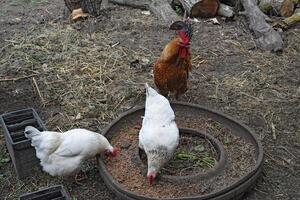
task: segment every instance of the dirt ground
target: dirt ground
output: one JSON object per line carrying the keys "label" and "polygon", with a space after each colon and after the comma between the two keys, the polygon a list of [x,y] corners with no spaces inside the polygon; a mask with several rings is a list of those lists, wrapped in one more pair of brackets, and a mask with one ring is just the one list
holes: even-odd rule
{"label": "dirt ground", "polygon": [[[82,22],[72,23],[66,18],[63,0],[11,0],[0,0],[0,113],[27,107],[34,107],[43,119],[48,129],[55,130],[65,130],[76,127],[87,128],[99,132],[120,113],[137,105],[142,105],[144,98],[143,84],[147,82],[153,85],[151,63],[158,57],[164,46],[175,33],[162,26],[155,16],[142,14],[140,10],[125,7],[113,6],[97,18],[90,18]],[[245,123],[258,134],[263,144],[265,153],[265,163],[263,173],[256,186],[244,199],[279,200],[293,200],[300,199],[300,129],[299,124],[300,100],[300,28],[296,26],[284,32],[285,48],[281,53],[269,53],[258,51],[244,18],[240,17],[233,21],[220,20],[221,25],[214,25],[204,20],[194,24],[194,35],[191,45],[193,60],[193,71],[190,77],[190,90],[179,100],[200,104],[222,111]],[[88,178],[82,181],[82,185],[78,185],[67,179],[54,178],[38,171],[30,178],[20,182],[16,177],[5,146],[4,135],[0,133],[0,199],[17,199],[19,195],[55,184],[63,184],[75,199],[113,199],[114,195],[109,192],[100,177],[94,159],[85,164],[83,170]]]}

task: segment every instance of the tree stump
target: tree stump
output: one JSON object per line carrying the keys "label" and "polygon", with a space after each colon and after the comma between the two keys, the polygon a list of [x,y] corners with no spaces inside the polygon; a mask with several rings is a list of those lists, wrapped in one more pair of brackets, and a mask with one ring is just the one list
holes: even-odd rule
{"label": "tree stump", "polygon": [[[237,3],[240,1],[246,11],[240,12],[240,13],[245,15],[249,21],[249,28],[253,31],[256,38],[256,42],[259,47],[264,50],[269,51],[276,51],[281,50],[283,46],[283,42],[281,37],[279,33],[274,30],[265,20],[269,18],[257,7],[257,0],[224,0],[220,0],[222,2],[230,2],[232,5],[234,1]],[[193,6],[208,0],[108,0],[109,2],[113,3],[132,7],[137,8],[149,10],[163,20],[166,25],[168,26],[172,23],[181,19],[171,7],[171,3],[174,1],[180,1],[184,8],[188,13],[189,15],[193,14]],[[101,10],[101,6],[102,0],[64,0],[66,5],[69,9],[71,11],[75,9],[82,8],[84,12],[89,13],[93,15],[99,15]],[[215,1],[220,2],[217,0],[209,0],[210,2]],[[103,0],[106,4],[107,4],[107,0]]]}
{"label": "tree stump", "polygon": [[176,13],[172,8],[170,4],[173,1],[171,0],[110,0],[110,2],[118,4],[132,7],[142,9],[149,10],[163,20],[166,25],[169,26],[172,22],[180,20],[179,16]]}
{"label": "tree stump", "polygon": [[216,16],[219,6],[220,3],[219,0],[179,0],[185,10],[190,17],[194,17],[211,18]]}
{"label": "tree stump", "polygon": [[81,0],[64,0],[66,6],[69,10],[71,12],[76,9],[82,8],[81,7]]}
{"label": "tree stump", "polygon": [[84,13],[88,13],[95,16],[99,15],[101,11],[101,8],[102,0],[64,0],[66,6],[70,11],[71,12],[75,9],[82,8],[82,9]]}

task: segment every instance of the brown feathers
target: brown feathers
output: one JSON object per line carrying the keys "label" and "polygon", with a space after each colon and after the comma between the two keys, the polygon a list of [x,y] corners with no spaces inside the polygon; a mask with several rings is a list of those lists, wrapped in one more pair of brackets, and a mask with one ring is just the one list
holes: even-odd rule
{"label": "brown feathers", "polygon": [[180,44],[183,40],[179,37],[176,37],[170,42],[166,45],[161,55],[158,59],[154,65],[154,81],[161,94],[168,97],[169,92],[175,93],[176,100],[180,95],[185,93],[187,89],[187,83],[189,71],[191,70],[191,61],[190,54],[185,58],[181,58],[179,55],[180,48]]}

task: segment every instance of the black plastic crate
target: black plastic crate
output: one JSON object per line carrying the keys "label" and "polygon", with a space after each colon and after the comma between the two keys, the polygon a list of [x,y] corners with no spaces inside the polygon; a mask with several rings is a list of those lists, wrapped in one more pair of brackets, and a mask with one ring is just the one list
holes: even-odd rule
{"label": "black plastic crate", "polygon": [[31,145],[31,141],[25,137],[24,131],[25,127],[29,125],[35,127],[41,131],[45,131],[46,129],[41,119],[37,113],[33,108],[24,109],[4,114],[0,116],[0,120],[5,137],[7,149],[8,149],[10,156],[17,174],[19,178],[23,178],[31,175],[31,171],[37,166],[40,166],[38,158],[36,158],[36,154],[35,150]]}
{"label": "black plastic crate", "polygon": [[70,197],[68,193],[61,184],[56,186],[54,186],[37,191],[30,193],[24,194],[19,197],[19,200],[70,200]]}

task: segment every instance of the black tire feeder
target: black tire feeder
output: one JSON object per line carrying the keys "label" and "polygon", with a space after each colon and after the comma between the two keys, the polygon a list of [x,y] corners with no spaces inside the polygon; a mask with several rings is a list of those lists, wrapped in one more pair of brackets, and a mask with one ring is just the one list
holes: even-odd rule
{"label": "black tire feeder", "polygon": [[[198,173],[191,175],[176,176],[172,175],[167,175],[161,174],[160,177],[161,180],[171,182],[180,182],[184,181],[195,182],[200,179],[206,179],[210,178],[219,174],[224,170],[227,160],[226,152],[225,151],[221,142],[214,137],[201,131],[193,130],[195,129],[184,128],[180,128],[179,130],[180,134],[190,135],[197,136],[204,139],[208,140],[213,147],[217,153],[217,164],[212,168],[206,171],[206,173]],[[141,155],[145,153],[140,149],[138,149],[136,154],[134,158],[137,164],[137,165],[142,166],[147,169],[147,166],[143,163],[141,159]]]}
{"label": "black tire feeder", "polygon": [[[183,111],[190,114],[192,113],[196,115],[202,114],[232,130],[232,134],[241,137],[245,141],[252,144],[255,149],[255,166],[248,172],[236,181],[220,190],[208,194],[202,195],[187,196],[175,198],[160,198],[158,199],[169,200],[226,200],[239,199],[248,191],[253,188],[257,179],[262,171],[263,159],[263,150],[262,145],[255,134],[247,127],[240,122],[226,115],[214,110],[201,106],[193,104],[177,102],[171,103],[171,105],[176,114],[177,111]],[[115,180],[113,178],[108,171],[103,161],[97,156],[100,174],[108,187],[119,199],[130,200],[153,200],[158,198],[155,198],[149,197],[134,193],[126,189]],[[144,115],[144,107],[138,107],[124,113],[110,124],[104,131],[103,134],[110,140],[121,127],[127,124],[133,124]],[[222,170],[222,166],[220,169],[217,165],[211,170],[218,172]],[[197,134],[193,130],[185,129],[181,129],[182,132],[193,132],[193,134]],[[211,173],[207,178],[214,175],[219,173]],[[226,156],[224,156],[224,163],[226,163]],[[171,177],[172,180],[177,178],[175,177]],[[177,177],[179,180],[183,177]],[[191,179],[195,179],[195,177],[190,177]],[[199,174],[198,178],[202,178]],[[165,177],[166,178],[170,179],[170,177]],[[214,144],[215,149],[217,148]]]}

